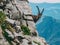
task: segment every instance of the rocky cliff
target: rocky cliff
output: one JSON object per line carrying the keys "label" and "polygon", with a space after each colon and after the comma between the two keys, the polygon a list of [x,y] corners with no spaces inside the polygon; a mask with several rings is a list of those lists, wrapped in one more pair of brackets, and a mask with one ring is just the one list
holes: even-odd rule
{"label": "rocky cliff", "polygon": [[[0,24],[0,29],[1,30],[0,33],[1,33],[1,37],[0,37],[0,45],[48,45],[45,40],[44,38],[38,36],[38,33],[36,29],[35,24],[33,20],[32,16],[29,16],[31,14],[32,15],[31,9],[30,6],[29,6],[27,1],[23,0],[22,2],[21,0],[12,0],[12,1],[10,1],[9,3],[7,3],[4,10],[2,9],[2,11],[0,11],[0,16],[1,16],[1,18],[0,21],[2,21],[2,23]],[[2,20],[1,19],[4,19],[4,18],[2,18],[2,17],[4,17],[5,14],[5,17],[6,17],[4,21]],[[28,16],[26,16],[27,14]],[[3,16],[2,15],[3,14]],[[6,3],[6,2],[5,3]],[[4,13],[4,14],[3,13]],[[4,42],[4,43],[3,43]]]}

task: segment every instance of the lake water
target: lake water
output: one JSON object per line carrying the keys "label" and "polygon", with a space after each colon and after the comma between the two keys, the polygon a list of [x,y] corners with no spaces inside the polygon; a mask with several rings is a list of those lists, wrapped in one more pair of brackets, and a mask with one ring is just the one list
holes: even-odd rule
{"label": "lake water", "polygon": [[44,37],[48,44],[51,45],[60,45],[60,3],[39,3],[41,4],[35,3],[29,3],[29,5],[30,5],[32,9],[32,13],[35,15],[37,15],[38,12],[36,6],[40,6],[39,7],[41,11],[43,7],[44,8],[44,12],[41,18],[37,21],[36,26],[37,32],[38,30],[39,36],[40,36]]}

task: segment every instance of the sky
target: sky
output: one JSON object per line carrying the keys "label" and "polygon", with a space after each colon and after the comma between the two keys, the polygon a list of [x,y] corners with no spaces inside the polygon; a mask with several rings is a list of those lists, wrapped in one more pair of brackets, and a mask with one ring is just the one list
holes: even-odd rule
{"label": "sky", "polygon": [[60,0],[28,0],[29,2],[40,3],[46,2],[51,3],[60,3]]}

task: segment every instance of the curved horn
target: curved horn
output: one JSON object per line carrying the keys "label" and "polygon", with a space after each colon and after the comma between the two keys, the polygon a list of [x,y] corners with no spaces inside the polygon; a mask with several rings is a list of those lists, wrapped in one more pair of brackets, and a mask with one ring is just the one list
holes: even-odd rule
{"label": "curved horn", "polygon": [[40,10],[38,6],[36,6],[38,11],[38,16],[40,14]]}
{"label": "curved horn", "polygon": [[44,11],[44,7],[41,12],[42,15]]}

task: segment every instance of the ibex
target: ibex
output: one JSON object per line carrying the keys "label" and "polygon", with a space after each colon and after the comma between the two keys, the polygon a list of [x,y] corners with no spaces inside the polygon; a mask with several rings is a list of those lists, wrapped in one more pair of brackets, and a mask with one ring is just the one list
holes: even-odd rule
{"label": "ibex", "polygon": [[[38,14],[36,15],[24,15],[27,16],[32,16],[33,20],[27,19],[26,20],[23,15],[23,19],[25,20],[34,21],[36,23],[37,22],[39,18],[41,18],[42,15],[44,11],[44,7],[40,13],[40,10],[38,6],[36,6],[38,11]],[[24,13],[23,12],[23,14],[24,14]]]}
{"label": "ibex", "polygon": [[38,6],[36,6],[38,11],[38,15],[32,15],[32,17],[35,23],[37,22],[39,18],[41,18],[42,15],[44,11],[44,7],[40,13],[40,10]]}

